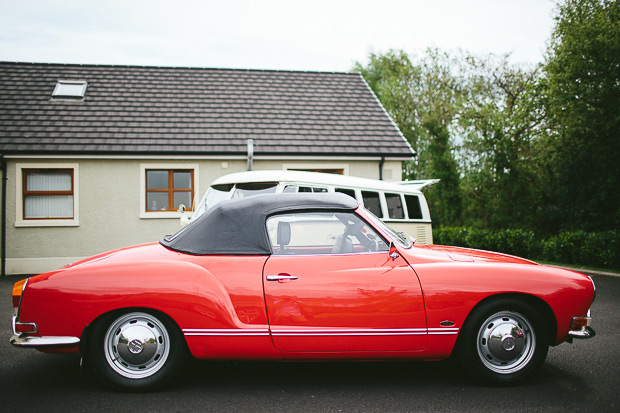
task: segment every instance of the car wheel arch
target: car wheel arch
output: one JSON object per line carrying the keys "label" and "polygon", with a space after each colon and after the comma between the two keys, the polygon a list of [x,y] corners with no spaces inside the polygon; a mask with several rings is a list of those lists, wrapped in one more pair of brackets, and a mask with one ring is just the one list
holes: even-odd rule
{"label": "car wheel arch", "polygon": [[[80,351],[82,352],[82,356],[85,357],[89,346],[89,342],[93,333],[98,325],[102,323],[106,323],[107,321],[121,316],[121,315],[133,312],[143,312],[158,317],[164,317],[176,328],[178,333],[182,335],[182,330],[176,320],[166,313],[152,308],[142,307],[127,307],[125,308],[119,308],[101,314],[95,318],[92,322],[85,326],[82,332],[80,342]],[[184,339],[185,346],[187,347],[187,341]]]}
{"label": "car wheel arch", "polygon": [[550,345],[556,345],[557,327],[557,321],[553,311],[549,304],[539,297],[533,295],[522,293],[502,293],[500,294],[495,294],[487,297],[478,302],[469,312],[460,330],[456,345],[457,345],[461,338],[461,333],[468,327],[468,323],[471,319],[471,315],[475,313],[477,309],[489,303],[498,302],[507,299],[514,299],[532,307],[538,311],[542,317],[547,333],[547,340]]}

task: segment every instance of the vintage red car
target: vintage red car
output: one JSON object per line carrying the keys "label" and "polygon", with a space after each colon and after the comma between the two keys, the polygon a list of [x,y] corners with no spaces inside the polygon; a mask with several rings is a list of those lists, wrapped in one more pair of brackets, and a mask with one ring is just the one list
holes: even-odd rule
{"label": "vintage red car", "polygon": [[415,246],[402,234],[396,233],[345,194],[280,194],[221,202],[187,227],[157,243],[130,247],[102,254],[55,271],[17,282],[13,290],[14,314],[12,344],[52,352],[78,352],[104,382],[120,388],[138,390],[160,387],[179,372],[187,355],[200,359],[322,360],[424,359],[437,360],[456,355],[469,373],[487,382],[510,384],[526,378],[544,362],[549,346],[595,335],[590,325],[590,308],[595,296],[595,286],[588,276],[497,253],[441,246]]}

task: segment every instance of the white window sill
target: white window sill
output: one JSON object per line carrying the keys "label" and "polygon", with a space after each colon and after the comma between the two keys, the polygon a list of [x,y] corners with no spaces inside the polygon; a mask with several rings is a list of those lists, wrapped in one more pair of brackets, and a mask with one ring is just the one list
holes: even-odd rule
{"label": "white window sill", "polygon": [[15,227],[75,227],[79,226],[79,219],[46,219],[44,220],[17,220],[15,223]]}
{"label": "white window sill", "polygon": [[180,212],[174,211],[164,211],[160,212],[155,211],[151,212],[141,212],[139,216],[141,220],[142,219],[175,219],[180,220],[181,216]]}

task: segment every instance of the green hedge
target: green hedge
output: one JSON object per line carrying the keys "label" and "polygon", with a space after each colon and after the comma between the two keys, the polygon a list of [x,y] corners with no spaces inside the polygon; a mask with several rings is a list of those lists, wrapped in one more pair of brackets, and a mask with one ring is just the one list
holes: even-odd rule
{"label": "green hedge", "polygon": [[615,269],[620,269],[620,231],[611,231],[592,233],[581,231],[562,232],[556,235],[544,237],[538,236],[532,231],[515,229],[494,231],[467,227],[445,227],[433,229],[434,244],[452,245],[500,252],[532,259],[561,263]]}

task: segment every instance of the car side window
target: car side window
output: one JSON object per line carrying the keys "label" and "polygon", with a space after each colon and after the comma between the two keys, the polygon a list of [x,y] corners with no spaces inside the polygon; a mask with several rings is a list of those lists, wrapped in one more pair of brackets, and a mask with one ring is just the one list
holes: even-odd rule
{"label": "car side window", "polygon": [[377,232],[358,216],[353,213],[315,212],[311,213],[301,213],[283,214],[270,217],[267,221],[267,228],[274,255],[343,254],[365,253],[379,251],[388,251],[389,247],[385,241]]}

